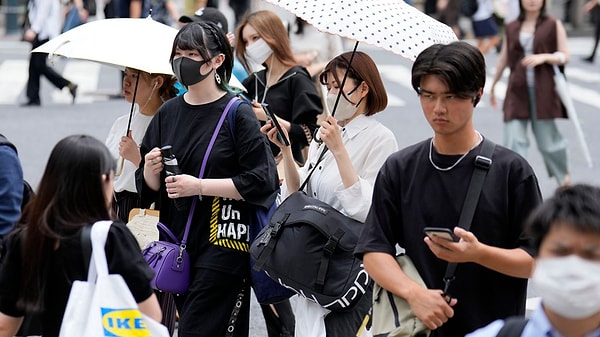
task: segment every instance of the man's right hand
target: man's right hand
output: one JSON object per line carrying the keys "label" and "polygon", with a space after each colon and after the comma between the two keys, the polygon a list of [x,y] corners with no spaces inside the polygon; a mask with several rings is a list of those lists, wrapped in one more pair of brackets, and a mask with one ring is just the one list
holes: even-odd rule
{"label": "man's right hand", "polygon": [[454,315],[454,310],[451,308],[457,303],[457,299],[452,298],[448,304],[442,295],[442,291],[438,289],[427,289],[419,287],[412,291],[410,296],[407,300],[414,313],[429,329],[434,330],[440,327],[445,323]]}

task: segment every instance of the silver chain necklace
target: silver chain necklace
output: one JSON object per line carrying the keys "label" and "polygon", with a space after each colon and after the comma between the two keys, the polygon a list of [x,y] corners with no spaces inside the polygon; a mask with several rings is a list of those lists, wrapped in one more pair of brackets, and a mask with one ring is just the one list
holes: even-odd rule
{"label": "silver chain necklace", "polygon": [[478,137],[478,141],[476,141],[469,151],[468,151],[461,156],[454,164],[448,167],[444,168],[437,166],[434,162],[432,158],[432,150],[434,141],[434,137],[432,137],[429,148],[429,160],[433,167],[438,170],[441,171],[447,171],[451,170],[459,164],[468,154],[471,151],[480,144],[483,140],[483,138],[481,134],[477,131],[474,131],[477,133]]}

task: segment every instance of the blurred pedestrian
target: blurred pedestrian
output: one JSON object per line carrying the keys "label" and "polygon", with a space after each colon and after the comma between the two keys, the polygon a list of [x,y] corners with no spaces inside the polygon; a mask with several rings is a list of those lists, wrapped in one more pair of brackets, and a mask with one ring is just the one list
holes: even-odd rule
{"label": "blurred pedestrian", "polygon": [[291,48],[297,62],[301,65],[305,67],[313,78],[317,78],[328,62],[335,57],[343,52],[342,38],[339,36],[320,31],[299,17],[297,17],[289,35]]}
{"label": "blurred pedestrian", "polygon": [[[47,42],[60,33],[61,22],[60,4],[59,0],[29,0],[28,5],[28,20],[29,24],[25,29],[23,38],[32,44],[32,50]],[[77,93],[78,86],[63,77],[47,64],[48,53],[30,53],[29,68],[29,73],[26,92],[27,100],[22,106],[40,106],[41,102],[39,94],[40,90],[40,76],[45,76],[53,85],[59,89],[68,88],[74,103]]]}
{"label": "blurred pedestrian", "polygon": [[[225,35],[213,22],[194,22],[184,26],[175,37],[170,61],[178,80],[189,89],[186,93],[164,103],[151,121],[140,147],[142,158],[136,177],[143,208],[155,201],[160,207],[160,221],[179,238],[183,237],[188,217],[190,222],[187,250],[192,264],[190,289],[175,298],[179,314],[178,337],[205,336],[224,336],[230,328],[234,337],[248,337],[250,296],[250,259],[248,251],[250,210],[254,207],[271,207],[279,190],[275,164],[265,136],[260,133],[259,124],[251,108],[244,103],[228,114],[234,114],[233,126],[226,117],[213,144],[211,137],[225,108],[232,99],[237,99],[228,86],[233,64],[233,52]],[[171,145],[181,173],[166,177],[160,148],[165,145]],[[207,160],[204,176],[198,178],[208,144],[214,145]]]}
{"label": "blurred pedestrian", "polygon": [[447,25],[452,28],[456,36],[460,39],[464,38],[464,33],[459,25],[460,12],[461,4],[461,0],[435,0],[436,11],[431,15],[441,22]]}
{"label": "blurred pedestrian", "polygon": [[530,123],[539,150],[542,155],[549,176],[554,177],[559,185],[569,184],[570,180],[567,156],[567,142],[558,129],[555,118],[567,118],[566,112],[555,89],[553,65],[564,66],[569,60],[566,32],[561,22],[546,13],[546,0],[520,0],[521,13],[517,19],[506,26],[503,46],[496,64],[496,70],[490,90],[490,101],[493,107],[498,107],[494,90],[506,67],[511,68],[503,107],[504,117],[504,145],[526,158],[529,142],[527,128]]}
{"label": "blurred pedestrian", "polygon": [[498,27],[494,15],[494,9],[493,0],[477,0],[478,4],[478,10],[470,17],[472,25],[473,32],[475,36],[477,48],[485,55],[492,49],[493,49],[499,44],[500,40],[498,33]]}
{"label": "blurred pedestrian", "polygon": [[[87,261],[83,260],[81,237],[81,229],[100,220],[110,219],[115,162],[106,146],[96,139],[85,135],[73,135],[60,140],[51,152],[35,198],[29,204],[21,226],[11,235],[11,245],[0,272],[0,337],[13,337],[26,314],[41,314],[43,323],[43,337],[58,337],[72,283],[76,280],[86,280],[88,275]],[[152,271],[142,256],[137,241],[122,222],[114,221],[107,238],[106,249],[109,273],[122,275],[141,311],[153,319],[160,321],[161,314],[159,305],[150,285]]]}
{"label": "blurred pedestrian", "polygon": [[583,7],[583,11],[593,16],[594,28],[594,45],[591,52],[590,56],[583,58],[584,61],[591,63],[595,62],[594,61],[597,48],[600,41],[600,2],[597,0],[588,0]]}
{"label": "blurred pedestrian", "polygon": [[[317,127],[316,123],[318,115],[323,112],[323,108],[321,98],[306,68],[297,64],[292,52],[286,29],[281,20],[274,12],[262,10],[248,14],[238,26],[236,34],[238,38],[235,51],[238,58],[250,74],[243,82],[249,98],[253,100],[253,108],[259,120],[264,124],[268,117],[260,104],[268,104],[268,109],[278,117],[279,122],[288,132],[295,160],[299,165],[303,165],[305,160],[305,153]],[[275,144],[271,144],[271,149],[276,157],[281,151]],[[261,66],[261,70],[256,69]]]}
{"label": "blurred pedestrian", "polygon": [[[306,187],[306,192],[331,205],[341,212],[361,222],[365,219],[371,203],[371,197],[376,175],[386,158],[398,148],[395,137],[389,129],[377,121],[373,116],[387,108],[387,94],[375,62],[366,54],[360,51],[355,54],[350,67],[348,67],[352,52],[348,52],[337,56],[330,61],[320,75],[320,82],[327,87],[327,103],[331,111],[340,91],[342,91],[334,116],[328,116],[322,123],[318,133],[320,138],[311,142],[308,154],[308,164],[297,170],[290,146],[285,146],[277,137],[275,129],[269,122],[260,129],[281,149],[285,171],[285,179],[282,185],[282,196],[286,197],[299,189],[301,184],[315,165],[322,152],[321,142],[325,143],[328,150],[318,165],[323,168],[313,172]],[[371,286],[361,300],[352,310],[343,312],[332,312],[305,298],[299,297],[296,301],[297,309],[304,315],[297,315],[295,337],[316,337],[357,336],[363,333],[360,329],[371,307],[372,297]],[[344,86],[340,89],[345,71],[349,71]]]}
{"label": "blurred pedestrian", "polygon": [[[473,126],[473,112],[483,93],[486,78],[484,57],[477,48],[466,42],[459,41],[446,45],[436,44],[425,49],[417,58],[412,67],[412,86],[418,94],[423,112],[434,133],[433,137],[392,154],[383,165],[375,183],[371,208],[355,253],[362,257],[365,268],[371,277],[383,288],[407,301],[416,316],[438,337],[459,337],[498,318],[524,314],[528,279],[533,267],[533,258],[528,252],[528,244],[523,232],[524,222],[530,211],[541,202],[541,195],[534,171],[524,159],[504,147],[496,146],[491,156],[491,166],[485,178],[469,231],[457,226],[469,184],[485,139]],[[423,288],[407,276],[396,261],[396,244],[405,249],[406,253],[412,260],[428,288]],[[440,237],[424,238],[423,229],[428,226],[449,228],[459,240],[455,242]],[[448,263],[458,263],[454,278],[448,290],[451,298],[442,296],[445,285],[444,279]]]}
{"label": "blurred pedestrian", "polygon": [[[535,290],[541,297],[541,304],[530,316],[522,332],[510,336],[560,336],[571,337],[600,335],[600,188],[589,185],[575,185],[571,187],[557,189],[554,195],[532,213],[527,228],[533,248],[537,254],[535,270],[532,277],[532,282]],[[466,337],[494,337],[505,325],[505,320],[498,320],[479,330]]]}
{"label": "blurred pedestrian", "polygon": [[95,0],[71,0],[66,7],[66,13],[63,25],[62,32],[65,32],[69,30],[82,24],[87,22],[90,16],[96,16],[96,7]]}

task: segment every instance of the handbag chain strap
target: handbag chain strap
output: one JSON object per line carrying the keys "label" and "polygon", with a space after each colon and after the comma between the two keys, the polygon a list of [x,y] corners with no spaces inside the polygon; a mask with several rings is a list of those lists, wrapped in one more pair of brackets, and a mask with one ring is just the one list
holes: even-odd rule
{"label": "handbag chain strap", "polygon": [[[226,117],[231,107],[238,98],[234,96],[228,103],[223,112],[219,120],[213,133],[207,149],[205,153],[199,173],[198,177],[201,179],[203,178],[209,155],[214,145],[219,132]],[[189,214],[187,220],[183,238],[182,238],[180,246],[185,247],[187,240],[191,223],[197,202],[200,198],[200,195],[194,197],[192,203]]]}
{"label": "handbag chain strap", "polygon": [[[475,161],[475,166],[462,209],[458,224],[458,226],[468,231],[470,229],[475,211],[477,206],[484,181],[492,163],[492,155],[496,144],[485,138],[484,138],[482,148],[479,155],[476,156]],[[444,278],[444,287],[443,296],[450,300],[449,289],[454,277],[458,263],[448,263]]]}

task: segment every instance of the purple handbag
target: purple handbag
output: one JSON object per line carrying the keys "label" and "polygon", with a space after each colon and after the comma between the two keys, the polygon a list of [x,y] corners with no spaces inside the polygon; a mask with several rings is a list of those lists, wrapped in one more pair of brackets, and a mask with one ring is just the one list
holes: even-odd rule
{"label": "purple handbag", "polygon": [[[190,282],[191,261],[186,249],[188,235],[193,215],[199,197],[194,197],[190,209],[183,237],[181,241],[163,224],[159,222],[157,226],[159,230],[167,240],[162,240],[150,242],[143,251],[143,255],[148,264],[154,271],[154,275],[151,284],[153,288],[160,291],[178,294],[184,293],[188,290]],[[213,147],[218,134],[226,116],[232,105],[239,98],[233,97],[224,110],[216,127],[204,156],[199,175],[199,179],[203,177],[208,158]]]}
{"label": "purple handbag", "polygon": [[157,226],[160,232],[164,233],[173,242],[165,241],[154,241],[149,243],[143,251],[143,255],[149,265],[155,272],[150,284],[154,289],[170,293],[181,294],[186,292],[189,287],[190,279],[190,259],[185,247],[185,243],[179,241],[169,229],[163,224],[158,222]]}

